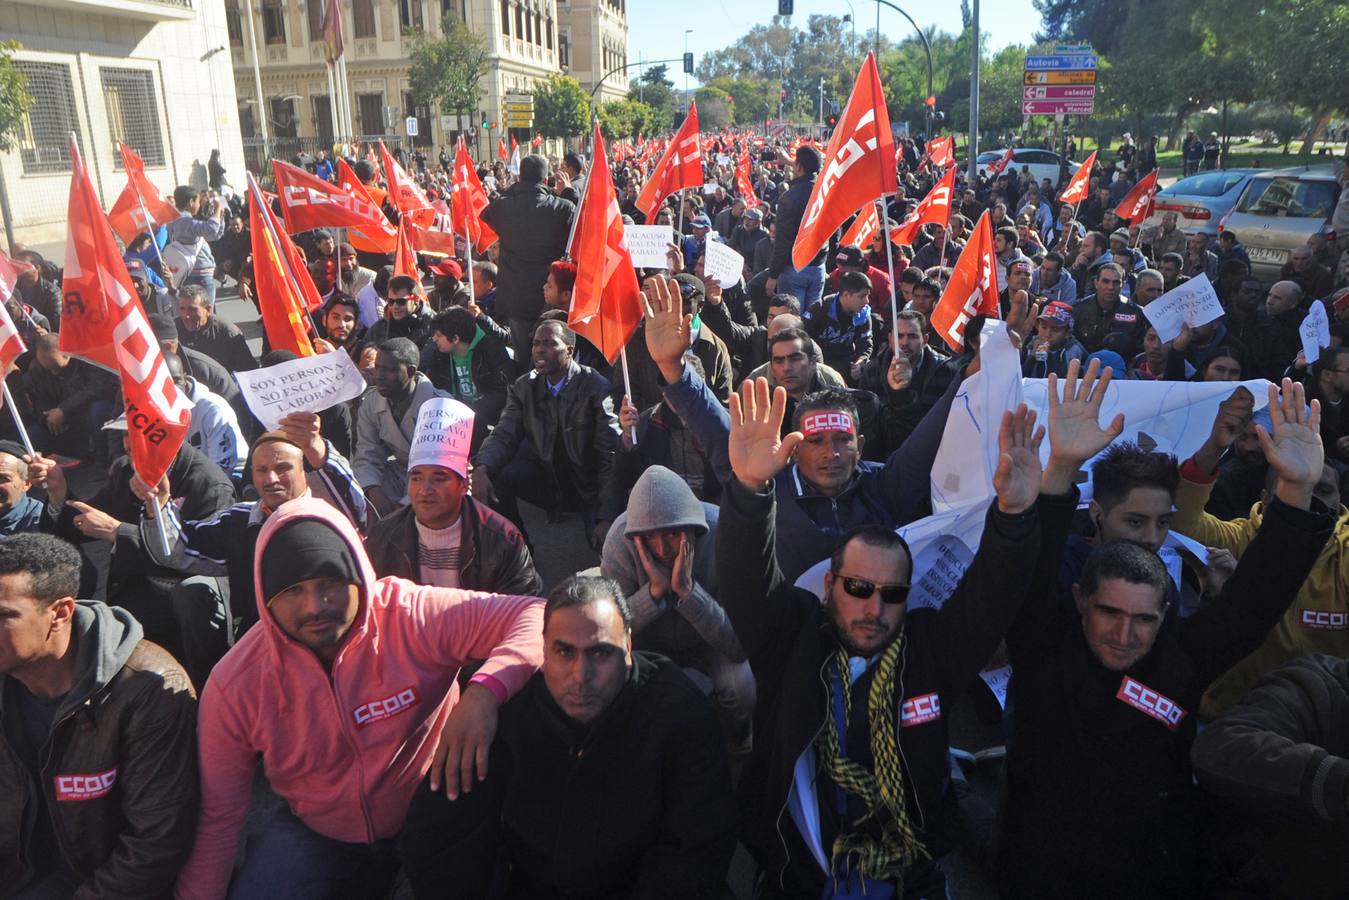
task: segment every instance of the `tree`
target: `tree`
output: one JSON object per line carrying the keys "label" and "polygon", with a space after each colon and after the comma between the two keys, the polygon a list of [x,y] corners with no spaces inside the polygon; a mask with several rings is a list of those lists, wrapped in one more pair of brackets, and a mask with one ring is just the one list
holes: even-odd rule
{"label": "tree", "polygon": [[630,99],[636,99],[650,107],[653,113],[652,129],[657,132],[668,131],[672,126],[676,105],[674,95],[674,83],[667,78],[668,67],[662,64],[645,69],[640,78],[630,83]]}
{"label": "tree", "polygon": [[695,91],[700,129],[706,131],[717,130],[734,124],[734,115],[731,104],[727,102],[728,93],[707,85]]}
{"label": "tree", "polygon": [[536,84],[534,94],[535,129],[548,138],[570,138],[584,134],[588,130],[590,109],[588,97],[577,80],[571,76],[554,74],[547,80]]}
{"label": "tree", "polygon": [[479,97],[479,84],[490,68],[486,40],[482,35],[469,30],[465,24],[454,16],[446,16],[442,24],[442,36],[435,39],[423,32],[417,39],[410,56],[409,89],[415,103],[437,107],[442,114],[469,114],[476,110]]}
{"label": "tree", "polygon": [[1271,71],[1268,96],[1312,111],[1312,120],[1299,154],[1311,154],[1314,143],[1335,113],[1349,111],[1349,98],[1344,90],[1343,55],[1345,46],[1349,44],[1349,7],[1340,0],[1274,0],[1264,4],[1257,20],[1241,22],[1252,39],[1258,41]]}
{"label": "tree", "polygon": [[601,130],[606,140],[634,139],[640,135],[652,133],[655,115],[650,105],[631,98],[621,100],[611,101],[603,105],[599,112]]}
{"label": "tree", "polygon": [[24,123],[26,115],[33,105],[33,99],[28,91],[26,77],[12,59],[13,52],[21,48],[17,42],[0,42],[0,151],[12,151]]}

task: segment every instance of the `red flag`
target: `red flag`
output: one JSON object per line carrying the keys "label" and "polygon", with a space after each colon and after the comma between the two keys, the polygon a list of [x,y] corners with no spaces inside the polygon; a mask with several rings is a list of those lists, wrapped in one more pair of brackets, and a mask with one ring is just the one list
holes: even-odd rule
{"label": "red flag", "polygon": [[649,220],[653,219],[656,211],[667,197],[681,189],[699,187],[704,184],[696,103],[691,103],[688,113],[678,132],[660,158],[638,197],[636,204]]}
{"label": "red flag", "polygon": [[1006,167],[1012,162],[1015,148],[1009,145],[1002,157],[998,160],[988,165],[987,172],[994,174],[1001,174]]}
{"label": "red flag", "polygon": [[934,167],[939,169],[954,165],[954,135],[949,135],[944,137],[931,139],[926,146],[926,158]]}
{"label": "red flag", "polygon": [[744,201],[747,209],[757,208],[761,202],[757,197],[754,191],[751,178],[751,168],[748,154],[746,152],[741,158],[737,165],[735,173],[736,186],[740,196]]}
{"label": "red flag", "polygon": [[1157,181],[1157,169],[1154,169],[1134,186],[1116,207],[1116,212],[1119,217],[1133,223],[1142,222],[1152,211],[1154,198],[1158,190]]}
{"label": "red flag", "polygon": [[1087,198],[1090,179],[1096,156],[1096,151],[1093,151],[1084,163],[1070,179],[1058,198],[1061,203],[1076,204]]}
{"label": "red flag", "polygon": [[544,139],[541,133],[537,133],[531,141],[531,149],[536,149],[543,144]]}
{"label": "red flag", "polygon": [[82,160],[75,140],[71,137],[69,150],[72,174],[67,216],[68,226],[59,348],[119,373],[128,424],[128,441],[133,469],[147,484],[157,484],[168,470],[186,436],[190,424],[193,404],[174,384],[123,261]]}
{"label": "red flag", "polygon": [[422,190],[397,162],[380,139],[379,145],[386,176],[389,196],[401,217],[412,216],[414,223],[427,228],[435,221],[436,211]]}
{"label": "red flag", "polygon": [[359,228],[369,232],[395,234],[395,230],[381,211],[367,197],[361,198],[337,185],[325,181],[296,166],[277,160],[273,160],[275,180],[287,231],[297,233],[321,227]]}
{"label": "red flag", "polygon": [[466,235],[479,253],[483,253],[498,237],[494,230],[481,220],[481,212],[490,203],[487,194],[478,176],[465,142],[461,136],[457,143],[453,171],[451,214],[452,228],[455,233]]}
{"label": "red flag", "polygon": [[250,227],[256,297],[268,342],[272,350],[289,350],[300,356],[312,356],[315,352],[309,337],[310,323],[308,313],[321,305],[322,301],[298,250],[277,221],[269,206],[263,201],[262,192],[250,172],[248,176]]}
{"label": "red flag", "polygon": [[409,231],[410,223],[400,222],[398,233],[398,239],[394,262],[394,276],[407,276],[413,279],[416,284],[415,293],[424,299],[426,295],[417,263],[411,235]]}
{"label": "red flag", "polygon": [[145,174],[143,161],[132,149],[119,141],[119,150],[127,176],[127,184],[109,212],[108,217],[110,225],[124,245],[129,244],[137,235],[152,231],[154,224],[164,224],[178,218],[180,213],[172,203],[164,199],[159,191],[149,180]]}
{"label": "red flag", "polygon": [[14,296],[19,275],[34,268],[31,264],[20,260],[14,260],[7,256],[4,251],[0,249],[0,304]]}
{"label": "red flag", "polygon": [[923,225],[931,223],[940,224],[943,228],[948,227],[955,175],[955,167],[950,167],[941,179],[920,202],[915,210],[898,225],[891,228],[890,235],[891,241],[898,245],[911,244],[918,231]]}
{"label": "red flag", "polygon": [[355,249],[366,252],[383,254],[393,252],[396,246],[396,229],[384,215],[380,203],[377,203],[367,188],[354,173],[345,159],[339,159],[337,170],[338,185],[360,203],[370,204],[380,215],[379,227],[361,228],[352,227],[348,232],[348,239]]}
{"label": "red flag", "polygon": [[[334,63],[343,55],[344,47],[342,17],[338,0],[322,0],[323,4],[321,16],[321,32],[325,45],[325,59],[328,64]],[[319,2],[319,0],[310,0],[310,2]]]}
{"label": "red flag", "polygon": [[[15,324],[3,302],[0,302],[0,378],[4,378],[8,373],[18,357],[27,350],[27,346],[22,339]],[[4,261],[0,261],[2,267]]]}
{"label": "red flag", "polygon": [[977,315],[997,317],[999,313],[999,292],[996,275],[997,261],[989,213],[985,211],[977,223],[969,240],[954,268],[949,281],[931,316],[933,331],[952,349],[959,351],[964,349],[964,330],[970,318]]}
{"label": "red flag", "polygon": [[865,248],[869,246],[875,234],[879,231],[881,226],[874,201],[867,205],[858,215],[848,230],[840,240],[840,246],[855,246],[861,248]]}
{"label": "red flag", "polygon": [[578,267],[568,319],[569,326],[592,342],[612,365],[642,319],[640,292],[625,236],[623,223],[611,177],[598,120],[594,124],[593,160],[570,251]]}
{"label": "red flag", "polygon": [[792,249],[792,263],[798,269],[804,268],[827,243],[830,237],[846,218],[864,205],[897,190],[897,175],[894,163],[893,137],[874,55],[869,52],[856,80],[846,108],[822,156],[822,169],[816,180]]}
{"label": "red flag", "polygon": [[500,160],[505,161],[509,161],[509,155],[504,137],[499,137],[497,154]]}

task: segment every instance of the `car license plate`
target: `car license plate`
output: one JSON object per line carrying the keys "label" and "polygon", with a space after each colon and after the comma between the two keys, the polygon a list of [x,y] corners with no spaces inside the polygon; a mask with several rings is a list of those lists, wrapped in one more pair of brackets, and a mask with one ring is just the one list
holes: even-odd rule
{"label": "car license plate", "polygon": [[1276,264],[1282,265],[1285,261],[1286,251],[1280,249],[1268,248],[1247,248],[1249,256],[1252,262],[1256,262]]}

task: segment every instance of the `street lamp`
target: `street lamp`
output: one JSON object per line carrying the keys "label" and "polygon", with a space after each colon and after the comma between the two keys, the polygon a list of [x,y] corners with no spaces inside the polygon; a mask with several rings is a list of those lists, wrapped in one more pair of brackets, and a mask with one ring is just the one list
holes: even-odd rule
{"label": "street lamp", "polygon": [[[875,47],[877,55],[879,55],[879,7],[883,5],[890,8],[899,13],[914,27],[922,43],[925,50],[927,66],[927,97],[933,97],[933,70],[930,44],[926,36],[913,18],[904,10],[887,0],[876,0],[878,13],[878,25],[876,34]],[[925,133],[927,137],[931,138],[932,105],[925,105]]]}

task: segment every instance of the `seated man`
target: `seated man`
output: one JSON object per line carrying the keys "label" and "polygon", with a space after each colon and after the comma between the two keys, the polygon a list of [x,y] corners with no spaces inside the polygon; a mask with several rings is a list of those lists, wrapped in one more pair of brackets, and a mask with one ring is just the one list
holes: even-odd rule
{"label": "seated man", "polygon": [[[1314,486],[1321,475],[1323,454],[1316,428],[1317,403],[1307,412],[1302,387],[1285,380],[1282,395],[1270,386],[1273,433],[1262,437],[1262,446],[1279,479],[1262,526],[1219,596],[1186,620],[1167,616],[1168,574],[1154,551],[1130,541],[1110,541],[1094,549],[1073,589],[1073,604],[1051,589],[1072,516],[1071,507],[1045,512],[1041,558],[1029,594],[1007,639],[1013,671],[1008,705],[1015,709],[1008,742],[1000,867],[1008,897],[1198,897],[1196,845],[1198,804],[1189,761],[1200,698],[1210,682],[1258,646],[1292,601],[1331,532],[1331,517],[1312,508]],[[1044,492],[1072,494],[1079,467],[1117,435],[1124,424],[1118,418],[1107,432],[1097,424],[1107,379],[1093,386],[1095,363],[1079,389],[1072,367],[1063,399],[1051,411],[1052,448],[1044,482]]]}
{"label": "seated man", "polygon": [[899,312],[894,337],[900,352],[896,357],[892,343],[888,343],[866,366],[857,386],[876,395],[881,401],[881,426],[886,448],[897,448],[904,443],[931,408],[941,401],[960,368],[950,357],[939,351],[927,342],[928,320],[923,314],[915,309],[904,309]]}
{"label": "seated man", "polygon": [[24,447],[12,441],[0,441],[0,539],[17,534],[50,530],[53,523],[46,504],[30,496],[28,492],[32,487],[29,465],[32,460]]}
{"label": "seated man", "polygon": [[782,897],[944,897],[945,880],[937,861],[948,850],[954,811],[948,752],[948,712],[993,653],[1025,599],[1041,539],[1036,504],[1041,474],[1033,412],[1004,413],[998,442],[1002,454],[980,547],[952,595],[940,609],[906,609],[910,585],[928,574],[916,568],[904,541],[886,525],[868,525],[850,531],[832,547],[823,605],[814,593],[795,587],[782,570],[783,555],[774,551],[775,480],[804,436],[798,430],[780,438],[786,394],[779,388],[772,399],[762,379],[732,400],[729,452],[734,472],[724,491],[716,546],[719,595],[747,654],[758,685],[754,748],[738,784],[745,820],[741,839]]}
{"label": "seated man", "polygon": [[409,339],[418,347],[425,343],[430,331],[431,314],[419,292],[420,286],[417,280],[409,275],[394,275],[388,281],[386,300],[383,317],[369,327],[368,338],[373,344],[380,345],[389,339],[401,337]]}
{"label": "seated man", "polygon": [[600,549],[610,523],[617,515],[619,502],[613,495],[613,467],[619,432],[608,379],[573,360],[576,333],[559,321],[545,321],[535,329],[532,346],[533,369],[515,381],[509,390],[506,406],[495,429],[476,456],[472,477],[473,494],[491,504],[527,535],[518,506],[518,498],[550,511],[564,509],[581,513],[583,528],[592,548]]}
{"label": "seated man", "polygon": [[515,371],[505,340],[480,325],[480,319],[466,308],[454,307],[437,314],[431,325],[431,340],[422,348],[419,367],[436,388],[470,407],[475,412],[472,453],[476,453],[505,408],[507,392]]}
{"label": "seated man", "polygon": [[0,654],[0,779],[7,795],[0,814],[0,870],[6,896],[24,898],[116,897],[166,897],[190,848],[198,801],[195,700],[188,678],[167,652],[143,638],[139,624],[123,609],[75,599],[80,579],[80,554],[70,545],[50,535],[24,534],[0,540],[0,618],[4,623]]}
{"label": "seated man", "polygon": [[236,380],[231,372],[213,358],[197,350],[184,346],[180,341],[177,321],[173,316],[165,314],[149,314],[147,319],[166,360],[171,356],[179,359],[186,374],[228,403],[246,437],[259,432],[260,428],[248,407]]}
{"label": "seated man", "polygon": [[744,653],[718,601],[714,554],[718,507],[699,502],[686,484],[673,472],[661,466],[652,466],[639,478],[629,498],[627,509],[617,518],[606,539],[601,558],[601,573],[620,584],[632,612],[634,636],[640,649],[661,653],[685,668],[697,670],[712,681],[712,689],[721,710],[726,743],[732,752],[749,752],[755,683]]}
{"label": "seated man", "polygon": [[814,386],[814,389],[846,388],[846,382],[842,375],[824,362],[822,349],[808,334],[804,356],[800,357],[786,348],[779,348],[778,359],[774,362],[772,346],[778,335],[789,330],[805,334],[805,324],[799,315],[784,311],[772,317],[763,333],[763,362],[748,372],[747,379],[767,378],[772,388],[781,384],[789,390],[789,399],[810,392],[805,386]]}
{"label": "seated man", "polygon": [[473,411],[454,399],[435,398],[422,405],[408,460],[408,504],[371,525],[364,546],[379,577],[396,576],[426,585],[511,594],[539,594],[543,588],[522,534],[503,516],[468,494],[470,444],[464,437],[474,432]]}
{"label": "seated man", "polygon": [[352,360],[359,365],[361,353],[369,343],[366,339],[367,329],[359,324],[359,305],[352,296],[341,292],[335,292],[322,309],[322,313],[319,317],[317,334],[335,349],[343,349]]}
{"label": "seated man", "polygon": [[193,404],[190,424],[186,439],[189,444],[201,451],[235,481],[241,477],[244,465],[247,445],[234,412],[225,400],[188,375],[180,358],[164,357],[167,368],[176,385]]}
{"label": "seated man", "polygon": [[543,667],[504,708],[490,756],[486,783],[451,803],[424,789],[415,799],[400,843],[416,897],[442,896],[449,884],[460,897],[502,896],[546,900],[566,898],[672,897],[711,900],[725,896],[725,882],[736,839],[737,816],[729,772],[713,709],[675,662],[633,650],[633,619],[618,585],[605,578],[570,577],[551,592],[543,613]]}
{"label": "seated man", "polygon": [[186,284],[178,289],[178,339],[182,345],[198,351],[216,360],[229,372],[247,371],[257,368],[257,362],[248,347],[246,339],[238,327],[215,314],[205,288],[195,284]]}
{"label": "seated man", "polygon": [[[364,526],[366,502],[345,459],[319,435],[319,417],[308,413],[292,413],[281,419],[280,430],[262,434],[254,443],[249,454],[251,482],[260,499],[237,503],[204,520],[189,521],[171,501],[176,491],[168,475],[152,490],[137,477],[132,477],[131,488],[147,505],[140,518],[141,545],[156,564],[189,575],[170,590],[170,604],[181,635],[183,661],[195,684],[203,687],[212,667],[257,620],[253,578],[257,536],[263,522],[286,501],[311,494],[310,481],[321,487],[326,498],[351,519],[358,529]],[[166,542],[171,552],[166,556],[162,548]]]}
{"label": "seated man", "polygon": [[367,391],[361,402],[356,421],[356,447],[353,469],[359,484],[380,517],[395,512],[406,496],[406,473],[410,439],[415,430],[418,413],[423,403],[433,397],[444,396],[418,368],[419,354],[416,345],[406,338],[393,338],[379,345],[376,361],[374,391]]}
{"label": "seated man", "polygon": [[[708,386],[724,405],[733,389],[732,379],[731,352],[712,329],[700,326],[687,332],[685,350],[699,358],[705,373]],[[648,408],[659,401],[662,385],[657,367],[649,356],[641,339],[629,340],[627,352],[631,377],[628,391],[631,401],[641,409]],[[675,276],[684,314],[697,318],[705,301],[706,287],[704,281],[694,274],[682,273]]]}
{"label": "seated man", "polygon": [[[418,586],[398,578],[376,578],[352,522],[325,502],[300,497],[267,517],[258,536],[255,584],[259,622],[216,666],[201,698],[200,727],[202,806],[190,857],[177,880],[176,896],[184,900],[224,897],[248,816],[250,793],[260,762],[272,791],[285,800],[258,818],[231,888],[232,897],[382,897],[398,868],[390,840],[400,832],[412,797],[429,772],[433,791],[444,785],[451,797],[487,775],[486,755],[495,734],[498,708],[525,684],[542,660],[541,601],[531,597],[504,596]],[[486,659],[461,695],[455,681],[465,661]]]}
{"label": "seated man", "polygon": [[779,315],[790,314],[799,318],[800,312],[800,303],[795,297],[787,294],[776,294],[767,299],[767,314],[763,324],[746,325],[735,321],[723,301],[724,292],[714,281],[707,289],[706,302],[700,311],[701,322],[715,333],[727,345],[737,372],[742,373],[750,371],[768,361],[767,347],[768,327]]}
{"label": "seated man", "polygon": [[1141,350],[1143,335],[1149,324],[1141,308],[1122,298],[1121,292],[1124,281],[1124,269],[1116,263],[1110,262],[1100,266],[1093,282],[1095,292],[1083,297],[1073,305],[1074,323],[1074,335],[1089,355],[1103,348],[1107,338],[1113,335],[1121,335],[1131,352],[1120,353],[1130,360]]}
{"label": "seated man", "polygon": [[27,419],[35,445],[47,451],[67,454],[106,465],[109,454],[106,441],[101,433],[101,424],[114,414],[118,383],[117,376],[60,350],[58,333],[46,333],[38,336],[34,343],[34,359],[21,377],[19,397],[31,412]]}
{"label": "seated man", "polygon": [[826,296],[802,312],[806,332],[820,345],[826,363],[843,374],[850,385],[857,385],[862,369],[873,352],[871,311],[868,301],[871,290],[871,283],[863,272],[849,271],[840,276],[838,293]]}

